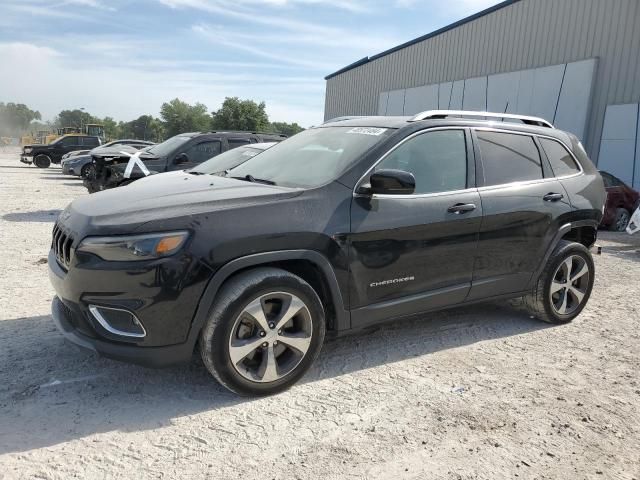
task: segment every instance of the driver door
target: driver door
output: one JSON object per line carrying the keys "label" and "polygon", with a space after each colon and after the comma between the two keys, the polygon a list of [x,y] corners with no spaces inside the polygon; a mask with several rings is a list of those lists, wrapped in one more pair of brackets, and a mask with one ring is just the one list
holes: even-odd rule
{"label": "driver door", "polygon": [[[357,328],[373,324],[388,318],[402,316],[463,302],[470,290],[474,262],[482,216],[482,207],[479,194],[475,186],[475,166],[469,131],[461,128],[422,131],[405,140],[388,153],[375,167],[374,171],[380,169],[393,169],[411,172],[414,176],[416,185],[414,195],[379,194],[354,196],[351,209],[350,268],[350,296],[352,327]],[[359,183],[369,182],[370,172]]]}

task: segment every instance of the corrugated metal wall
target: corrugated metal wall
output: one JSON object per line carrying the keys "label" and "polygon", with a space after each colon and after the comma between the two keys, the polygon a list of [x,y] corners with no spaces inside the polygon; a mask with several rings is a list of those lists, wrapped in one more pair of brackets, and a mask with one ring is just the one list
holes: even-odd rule
{"label": "corrugated metal wall", "polygon": [[551,65],[598,57],[598,62],[586,135],[586,149],[596,161],[607,105],[640,102],[640,0],[522,0],[434,37],[382,57],[331,78],[327,82],[325,106],[325,119],[343,115],[373,115],[377,113],[381,92]]}

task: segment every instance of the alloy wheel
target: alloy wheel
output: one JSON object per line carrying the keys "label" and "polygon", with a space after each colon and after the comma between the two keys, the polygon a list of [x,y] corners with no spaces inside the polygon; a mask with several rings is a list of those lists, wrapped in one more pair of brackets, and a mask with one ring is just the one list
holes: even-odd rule
{"label": "alloy wheel", "polygon": [[591,274],[589,266],[584,258],[578,255],[571,255],[564,260],[557,268],[551,283],[550,290],[551,303],[555,311],[561,315],[570,315],[578,309],[582,304],[589,286],[589,279]]}
{"label": "alloy wheel", "polygon": [[236,371],[245,378],[253,382],[266,383],[277,381],[292,372],[301,362],[309,349],[312,338],[312,319],[308,306],[298,297],[290,293],[282,292],[270,292],[252,300],[246,305],[233,324],[229,341],[229,358]]}

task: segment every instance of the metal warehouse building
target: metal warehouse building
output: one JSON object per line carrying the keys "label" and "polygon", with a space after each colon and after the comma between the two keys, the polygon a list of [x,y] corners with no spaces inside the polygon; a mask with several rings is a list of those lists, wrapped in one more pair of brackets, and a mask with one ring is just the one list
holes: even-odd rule
{"label": "metal warehouse building", "polygon": [[553,122],[557,127],[577,134],[600,169],[608,171],[636,188],[640,188],[640,0],[508,0],[456,23],[372,57],[360,60],[326,77],[325,119],[346,115],[410,115],[424,110],[437,109],[483,110],[540,116]]}

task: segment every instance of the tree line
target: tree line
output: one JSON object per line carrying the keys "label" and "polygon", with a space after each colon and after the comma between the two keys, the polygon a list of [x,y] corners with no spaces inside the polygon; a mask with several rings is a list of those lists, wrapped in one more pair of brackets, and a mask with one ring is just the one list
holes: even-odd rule
{"label": "tree line", "polygon": [[136,119],[127,122],[115,120],[111,117],[100,118],[80,109],[61,111],[52,122],[42,123],[40,112],[29,109],[25,104],[4,103],[0,102],[0,136],[18,137],[22,135],[40,130],[56,130],[63,127],[72,127],[81,128],[88,124],[95,123],[104,125],[106,137],[110,139],[125,138],[135,138],[158,142],[180,133],[196,131],[223,130],[258,131],[280,133],[290,136],[304,130],[298,123],[270,122],[266,110],[265,102],[258,103],[251,100],[242,100],[237,97],[227,97],[219,110],[212,112],[202,103],[192,105],[177,98],[162,104],[159,118],[149,115],[142,115]]}

